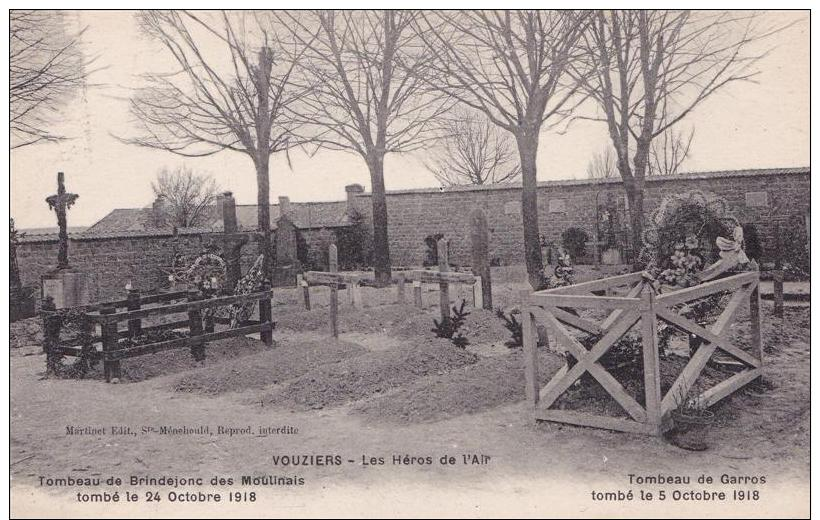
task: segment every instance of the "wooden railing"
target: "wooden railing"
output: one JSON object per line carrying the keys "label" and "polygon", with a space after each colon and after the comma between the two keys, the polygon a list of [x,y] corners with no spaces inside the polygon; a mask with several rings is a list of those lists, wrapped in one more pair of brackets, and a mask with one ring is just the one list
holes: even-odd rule
{"label": "wooden railing", "polygon": [[[526,365],[526,392],[537,419],[637,433],[660,435],[670,426],[670,416],[682,397],[688,397],[693,384],[718,348],[738,361],[742,370],[698,395],[696,400],[704,407],[710,406],[762,375],[763,365],[760,318],[759,273],[746,272],[657,295],[640,273],[627,274],[550,290],[523,293],[522,323]],[[636,324],[640,325],[643,365],[644,401],[643,406],[603,367],[599,360]],[[706,342],[698,348],[664,396],[661,392],[657,323],[660,319]],[[624,418],[596,415],[580,411],[551,409],[560,396],[587,371],[623,409],[629,417]],[[537,327],[539,323],[545,325],[550,335],[578,361],[571,368],[567,365],[560,369],[542,389],[538,383]],[[728,303],[713,325],[706,328],[679,314],[674,306],[726,291],[731,293]],[[741,349],[727,338],[729,328],[740,306],[748,300],[750,310],[752,352]],[[578,308],[606,310],[608,316],[600,323],[568,311]],[[568,330],[567,326],[600,337],[589,350]],[[614,289],[626,286],[630,288],[624,296],[609,296]],[[593,295],[592,291],[605,291],[603,296]]]}
{"label": "wooden railing", "polygon": [[[268,346],[272,345],[272,291],[267,283],[263,290],[252,294],[206,298],[196,291],[168,293],[140,297],[138,292],[129,292],[128,299],[91,305],[85,308],[84,317],[85,330],[77,337],[59,339],[61,314],[45,309],[43,316],[46,335],[45,346],[49,355],[86,356],[103,362],[106,381],[120,379],[120,360],[177,348],[189,347],[195,360],[205,359],[205,349],[208,342],[259,333],[262,341]],[[244,321],[238,328],[215,331],[215,323],[224,323],[228,321],[210,316],[203,320],[202,310],[232,305],[249,304],[257,301],[259,305],[259,321]],[[153,332],[180,329],[187,333],[187,337],[122,347],[120,339],[148,336]],[[187,319],[143,327],[143,319],[166,316],[187,313]],[[119,329],[119,323],[127,323],[127,329]],[[185,301],[174,301],[184,296]],[[156,305],[147,308],[142,305]]]}

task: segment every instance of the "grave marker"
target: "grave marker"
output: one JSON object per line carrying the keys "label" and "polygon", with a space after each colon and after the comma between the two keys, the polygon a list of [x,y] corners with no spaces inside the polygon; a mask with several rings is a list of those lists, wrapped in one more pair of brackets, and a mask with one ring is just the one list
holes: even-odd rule
{"label": "grave marker", "polygon": [[[480,278],[480,283],[476,283],[474,293],[476,296],[475,307],[481,306],[485,309],[492,310],[492,295],[491,272],[489,258],[489,234],[486,216],[481,209],[477,208],[471,213],[472,270],[472,274]],[[481,303],[479,303],[479,294]]]}
{"label": "grave marker", "polygon": [[[330,285],[330,302],[331,334],[333,338],[338,338],[338,326],[337,322],[338,318],[338,284],[334,283]],[[338,259],[337,248],[335,244],[331,244],[329,247],[328,256],[329,272],[333,273],[338,272]]]}
{"label": "grave marker", "polygon": [[277,222],[276,239],[276,252],[274,274],[274,285],[279,286],[293,286],[296,279],[296,275],[299,270],[299,265],[297,249],[297,228],[291,219],[286,215],[282,215]]}
{"label": "grave marker", "polygon": [[56,269],[41,278],[41,291],[43,299],[51,297],[57,308],[73,307],[87,304],[89,300],[87,277],[85,273],[73,270],[69,267],[68,251],[67,212],[79,196],[75,194],[66,192],[63,172],[59,172],[57,178],[58,189],[56,194],[47,197],[46,201],[51,209],[55,211],[59,228],[58,239],[58,255]]}
{"label": "grave marker", "polygon": [[[446,281],[442,281],[439,283],[440,289],[439,293],[440,299],[440,312],[443,322],[450,319],[450,308],[449,285]],[[440,273],[445,273],[449,271],[449,260],[448,241],[444,238],[440,238],[437,243],[437,253]]]}

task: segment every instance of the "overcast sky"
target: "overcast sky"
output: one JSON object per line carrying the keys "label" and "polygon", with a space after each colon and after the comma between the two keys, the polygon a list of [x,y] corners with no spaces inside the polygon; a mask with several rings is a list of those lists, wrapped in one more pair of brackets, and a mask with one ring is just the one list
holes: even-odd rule
{"label": "overcast sky", "polygon": [[[159,151],[147,150],[119,142],[110,134],[133,135],[127,104],[130,88],[139,84],[139,72],[162,69],[164,57],[160,48],[140,34],[131,11],[92,12],[77,13],[74,20],[77,27],[89,27],[83,38],[87,53],[98,56],[92,84],[67,107],[61,127],[72,139],[61,143],[30,146],[11,152],[11,213],[19,228],[56,226],[56,221],[43,199],[56,191],[56,171],[65,171],[68,190],[81,196],[69,213],[69,225],[91,225],[114,208],[142,207],[152,203],[151,181],[162,166],[174,167],[182,163],[214,175],[219,185],[234,192],[239,204],[256,203],[255,171],[248,156],[227,151],[208,158],[190,159]],[[710,170],[802,166],[809,165],[809,28],[807,12],[766,13],[782,21],[801,20],[770,42],[777,47],[758,65],[762,72],[755,83],[736,84],[718,93],[698,108],[684,124],[697,128],[686,170]],[[271,158],[271,199],[284,194],[296,201],[344,199],[344,185],[356,182],[370,188],[368,171],[361,157],[340,152],[322,152],[310,158],[295,150],[289,167],[284,155]],[[538,162],[538,180],[583,178],[590,156],[610,144],[603,124],[579,121],[563,135],[542,133]],[[385,179],[387,190],[437,186],[434,176],[425,169],[418,155],[392,156],[386,158]]]}

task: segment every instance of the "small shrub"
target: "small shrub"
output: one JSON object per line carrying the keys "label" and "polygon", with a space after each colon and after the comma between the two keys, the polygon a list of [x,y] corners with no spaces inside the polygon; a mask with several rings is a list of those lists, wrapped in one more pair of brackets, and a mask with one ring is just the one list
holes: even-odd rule
{"label": "small shrub", "polygon": [[561,233],[561,242],[566,252],[575,260],[582,258],[586,253],[586,242],[589,241],[589,235],[582,229],[575,227],[570,227]]}
{"label": "small shrub", "polygon": [[437,337],[450,339],[453,344],[460,348],[465,348],[469,343],[468,339],[458,330],[464,325],[467,316],[471,313],[464,310],[466,304],[466,300],[462,300],[460,307],[452,306],[452,316],[441,321],[434,319],[434,328],[430,329],[435,333]]}
{"label": "small shrub", "polygon": [[349,215],[351,226],[338,229],[336,233],[340,270],[365,270],[372,266],[373,244],[372,229],[363,215],[356,210]]}
{"label": "small shrub", "polygon": [[514,312],[511,312],[508,317],[501,308],[496,308],[495,313],[504,323],[504,327],[511,333],[512,338],[504,343],[508,348],[521,348],[523,345],[523,333],[522,324],[516,318]]}
{"label": "small shrub", "polygon": [[753,223],[747,223],[742,225],[745,245],[745,251],[748,257],[757,261],[760,262],[763,253],[762,246],[760,242],[759,234],[756,227]]}
{"label": "small shrub", "polygon": [[778,253],[781,259],[782,268],[790,280],[803,280],[808,279],[811,268],[810,263],[810,253],[808,249],[808,242],[806,234],[806,230],[801,218],[797,217],[791,219],[787,225],[780,228],[780,247]]}
{"label": "small shrub", "polygon": [[[512,337],[504,343],[509,349],[520,348],[523,346],[523,332],[522,323],[517,320],[516,315],[521,313],[517,309],[511,311],[507,316],[501,308],[496,308],[495,313],[504,323],[505,328],[511,333]],[[545,346],[540,337],[537,338],[537,346]]]}

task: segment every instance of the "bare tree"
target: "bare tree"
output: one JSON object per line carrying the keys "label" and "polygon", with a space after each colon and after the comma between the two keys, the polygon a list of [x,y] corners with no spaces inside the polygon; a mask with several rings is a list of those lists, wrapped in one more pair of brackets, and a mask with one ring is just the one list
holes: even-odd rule
{"label": "bare tree", "polygon": [[438,11],[424,13],[416,29],[433,55],[434,86],[464,104],[485,114],[493,123],[512,134],[517,143],[522,177],[522,213],[526,264],[531,286],[538,287],[542,282],[543,263],[540,250],[536,182],[536,163],[540,133],[544,127],[550,128],[566,120],[578,100],[578,83],[566,73],[570,62],[576,58],[579,39],[585,29],[587,14],[571,11]]}
{"label": "bare tree", "polygon": [[208,207],[214,204],[219,189],[213,177],[208,174],[198,174],[184,165],[172,170],[164,168],[158,172],[156,179],[150,184],[156,197],[162,201],[161,214],[156,216],[165,224],[180,227],[196,227],[202,225],[208,216]]}
{"label": "bare tree", "polygon": [[83,31],[72,33],[67,27],[64,13],[60,11],[42,10],[9,10],[10,36],[10,61],[9,68],[11,149],[42,142],[53,142],[66,138],[52,129],[57,115],[76,92],[85,85],[90,65],[93,60],[86,60],[79,44]]}
{"label": "bare tree", "polygon": [[372,189],[374,240],[374,267],[376,279],[381,283],[388,283],[391,275],[387,227],[387,212],[384,177],[384,161],[387,154],[413,151],[423,147],[433,138],[437,119],[448,107],[425,81],[429,57],[419,46],[410,25],[417,15],[411,11],[314,11],[310,12],[280,12],[276,14],[283,25],[290,28],[295,42],[307,50],[299,65],[303,81],[310,86],[310,95],[306,97],[299,118],[313,128],[312,139],[318,144],[329,149],[356,153],[363,158],[369,170]]}
{"label": "bare tree", "polygon": [[[661,136],[652,140],[647,176],[674,175],[679,173],[686,160],[690,155],[690,150],[694,135],[694,127],[687,135],[673,128],[669,128]],[[587,178],[592,179],[612,178],[619,175],[616,156],[612,147],[607,147],[601,152],[595,154],[589,162],[586,169]]]}
{"label": "bare tree", "polygon": [[694,127],[686,134],[673,128],[669,128],[661,135],[653,140],[650,149],[650,160],[648,170],[648,175],[675,175],[681,172],[681,168],[689,156],[694,135]]}
{"label": "bare tree", "polygon": [[171,73],[153,73],[145,75],[146,86],[139,89],[131,101],[131,109],[138,122],[142,134],[128,142],[189,157],[206,156],[229,150],[246,154],[253,162],[257,179],[258,228],[261,233],[260,248],[264,258],[265,273],[270,277],[272,264],[270,253],[270,206],[269,161],[272,154],[287,150],[298,142],[293,136],[297,125],[289,111],[303,93],[290,79],[298,53],[286,52],[265,13],[247,12],[196,13],[184,11],[143,11],[137,16],[143,31],[162,45],[178,69]]}
{"label": "bare tree", "polygon": [[610,146],[602,151],[593,155],[587,166],[586,170],[587,178],[592,179],[596,179],[611,178],[617,176],[617,168],[615,156]]}
{"label": "bare tree", "polygon": [[488,120],[483,114],[465,110],[455,112],[443,121],[444,131],[437,149],[429,151],[431,158],[425,162],[426,166],[444,186],[466,185],[478,185],[509,182],[517,179],[520,175],[520,166],[515,145],[510,135]]}
{"label": "bare tree", "polygon": [[585,69],[575,68],[588,93],[598,104],[604,115],[598,119],[606,123],[617,157],[617,168],[622,178],[629,203],[633,246],[640,247],[642,235],[645,177],[649,174],[652,142],[682,120],[713,94],[731,84],[751,80],[757,73],[753,67],[764,54],[753,50],[755,42],[777,30],[760,30],[757,15],[741,12],[701,11],[654,11],[617,10],[596,12],[585,38],[588,48],[589,67]]}

